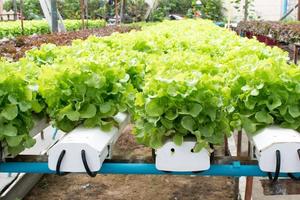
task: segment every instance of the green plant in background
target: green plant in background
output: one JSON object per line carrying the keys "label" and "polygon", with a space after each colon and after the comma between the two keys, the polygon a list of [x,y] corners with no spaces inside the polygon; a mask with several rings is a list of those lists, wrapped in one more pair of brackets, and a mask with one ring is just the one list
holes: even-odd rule
{"label": "green plant in background", "polygon": [[240,0],[232,0],[231,3],[238,12],[243,12],[243,17],[244,21],[248,20],[249,19],[259,19],[260,17],[261,16],[257,16],[255,11],[254,0],[248,0],[244,1],[242,6],[241,7],[242,1]]}
{"label": "green plant in background", "polygon": [[113,9],[115,9],[113,4],[109,4],[107,1],[103,0],[101,0],[99,6],[98,10],[94,11],[95,13],[95,17],[101,17],[99,18],[104,19],[106,20],[115,15],[115,10]]}
{"label": "green plant in background", "polygon": [[[170,14],[186,15],[191,18],[194,16],[193,8],[195,5],[196,0],[159,0],[156,8],[152,12],[149,18],[150,21],[161,21]],[[107,19],[115,15],[114,10],[114,6],[103,0],[88,0],[88,17],[92,19],[99,18]],[[147,10],[147,5],[144,0],[127,0],[124,13],[125,13],[125,22],[130,22],[143,21]],[[223,17],[222,10],[222,0],[202,0],[202,5],[200,9],[201,13],[203,13],[203,18],[210,19],[216,21],[222,21]],[[60,12],[64,19],[80,19],[80,1],[68,0],[57,0],[58,8]],[[23,13],[25,18],[30,20],[33,19],[39,19],[43,18],[43,13],[40,6],[39,0],[26,0],[24,2]],[[4,9],[9,10],[13,10],[13,5],[12,1],[6,1],[4,5]],[[20,1],[17,1],[17,6],[19,10],[20,7]],[[120,5],[118,10],[121,10]]]}
{"label": "green plant in background", "polygon": [[[80,1],[78,0],[77,1],[71,0],[59,0],[58,3],[58,8],[61,13],[62,17],[66,19],[80,19],[81,10],[80,5]],[[101,15],[101,6],[106,4],[103,2],[105,1],[97,0],[88,0],[88,18],[92,19],[99,18]]]}
{"label": "green plant in background", "polygon": [[147,11],[148,6],[147,5],[144,0],[131,0],[127,1],[126,5],[125,18],[125,22],[136,22],[145,20],[144,18]]}
{"label": "green plant in background", "polygon": [[186,14],[188,9],[191,8],[192,2],[192,0],[174,0],[172,1],[164,0],[162,1],[164,5],[168,5],[169,9],[169,13],[184,14]]}
{"label": "green plant in background", "polygon": [[185,15],[190,18],[193,18],[196,10],[199,9],[202,15],[202,18],[209,19],[215,21],[222,21],[224,20],[223,9],[223,4],[222,0],[201,0],[202,5],[197,8],[196,2],[198,1],[194,0],[182,0],[184,1],[176,0],[161,0],[158,5],[156,9],[151,13],[150,20],[153,21],[161,21],[167,16],[170,14],[176,14]]}
{"label": "green plant in background", "polygon": [[191,7],[190,9],[188,9],[186,16],[189,18],[193,18],[194,16],[194,11]]}
{"label": "green plant in background", "polygon": [[[223,9],[223,4],[222,0],[201,0],[202,5],[199,8],[202,15],[201,17],[205,19],[209,19],[215,21],[222,21],[224,20]],[[196,0],[193,0],[193,6],[196,6]]]}
{"label": "green plant in background", "polygon": [[61,5],[59,5],[59,9],[63,18],[70,19],[80,19],[80,15],[81,11],[80,6],[80,1],[68,0],[61,0]]}
{"label": "green plant in background", "polygon": [[[80,1],[78,0],[77,1],[71,0],[57,0],[58,8],[58,9],[63,17],[63,18],[68,19],[80,19]],[[23,9],[23,14],[26,19],[30,20],[35,19],[39,19],[43,18],[43,13],[40,4],[39,0],[26,0],[22,2],[24,2]],[[89,18],[93,19],[98,17],[100,13],[101,1],[97,0],[89,0],[88,3],[88,8]],[[4,2],[4,9],[7,10],[13,10],[13,0],[9,0]],[[17,5],[19,11],[20,8],[20,2],[21,1],[17,0]]]}
{"label": "green plant in background", "polygon": [[88,0],[88,17],[91,19],[99,18],[100,14],[99,16],[99,11],[101,4],[102,6],[102,1],[96,0]]}
{"label": "green plant in background", "polygon": [[[22,1],[24,2],[23,13],[24,17],[29,20],[34,19],[40,19],[44,16],[43,15],[40,5],[39,0],[25,0],[27,1]],[[4,2],[4,9],[7,10],[13,10],[13,1],[11,0],[9,0]],[[18,9],[20,8],[20,1],[16,1]]]}
{"label": "green plant in background", "polygon": [[184,15],[189,12],[187,11],[192,8],[192,0],[160,0],[157,7],[156,8],[151,14],[150,19],[150,21],[161,21],[167,16],[170,14],[177,14]]}
{"label": "green plant in background", "polygon": [[164,19],[167,15],[166,13],[166,9],[163,7],[159,7],[157,8],[151,13],[150,18],[149,16],[150,21],[163,21]]}
{"label": "green plant in background", "polygon": [[[16,21],[2,22],[0,22],[0,39],[4,37],[16,37],[22,35],[44,34],[51,33],[47,21],[43,20],[27,20],[25,21],[24,22],[24,34],[23,34],[21,29],[20,22]],[[82,26],[82,24],[80,20],[64,20],[64,24],[68,32],[69,31],[73,31],[80,30]],[[88,28],[100,28],[105,26],[106,22],[103,20],[89,20]]]}

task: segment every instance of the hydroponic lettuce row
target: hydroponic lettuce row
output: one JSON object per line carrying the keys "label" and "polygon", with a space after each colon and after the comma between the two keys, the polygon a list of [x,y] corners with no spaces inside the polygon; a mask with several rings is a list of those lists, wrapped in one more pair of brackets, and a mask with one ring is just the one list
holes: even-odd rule
{"label": "hydroponic lettuce row", "polygon": [[137,94],[136,99],[136,116],[135,114],[136,135],[138,140],[154,148],[160,147],[167,138],[172,138],[177,145],[181,145],[185,137],[197,137],[197,144],[194,150],[199,151],[204,147],[208,147],[208,143],[219,144],[223,141],[224,135],[230,133],[229,123],[223,108],[227,104],[225,95],[228,95],[228,90],[224,85],[224,78],[215,72],[219,70],[208,62],[208,57],[199,55],[191,52],[171,52],[155,59],[147,66],[150,68],[159,66],[159,68],[148,73],[145,78],[145,85],[142,92]]}
{"label": "hydroponic lettuce row", "polygon": [[235,33],[215,26],[212,22],[203,20],[184,20],[174,22],[170,21],[146,27],[141,31],[134,31],[123,34],[115,34],[104,38],[91,37],[85,41],[77,40],[73,42],[72,46],[60,47],[53,45],[45,45],[38,49],[30,51],[17,65],[21,63],[34,63],[37,76],[31,80],[38,86],[38,92],[47,105],[46,111],[56,126],[68,132],[80,124],[90,127],[99,126],[103,128],[109,127],[114,123],[112,117],[118,112],[127,110],[131,113],[135,128],[135,135],[140,142],[154,148],[161,146],[165,140],[171,138],[176,144],[180,145],[186,137],[193,137],[198,140],[194,150],[198,151],[210,144],[221,144],[225,135],[229,135],[233,129],[244,129],[251,134],[264,127],[274,124],[299,130],[300,106],[299,94],[300,86],[299,67],[287,64],[288,54],[277,48],[271,48],[254,40],[239,37]]}
{"label": "hydroponic lettuce row", "polygon": [[55,126],[67,132],[71,131],[78,125],[83,123],[85,127],[92,127],[99,126],[102,128],[109,128],[116,123],[112,117],[119,112],[125,112],[129,106],[133,104],[134,96],[134,88],[128,83],[130,77],[120,65],[113,65],[114,54],[103,53],[92,59],[78,58],[66,58],[64,62],[51,65],[42,66],[41,72],[38,81],[39,91],[47,105],[47,112],[54,122]]}
{"label": "hydroponic lettuce row", "polygon": [[[224,134],[230,134],[229,124],[232,128],[243,128],[250,133],[256,132],[258,129],[274,123],[287,127],[286,120],[279,120],[280,116],[272,114],[274,121],[261,119],[263,112],[258,113],[262,108],[262,104],[255,109],[246,112],[242,108],[249,104],[245,89],[255,78],[246,75],[256,69],[263,71],[266,65],[271,69],[279,66],[282,71],[273,71],[273,76],[278,76],[284,71],[293,68],[297,71],[297,67],[286,64],[287,54],[277,48],[272,49],[254,40],[250,40],[239,37],[234,33],[217,27],[208,21],[183,21],[181,22],[166,22],[153,26],[147,27],[142,31],[102,38],[91,38],[85,41],[75,41],[72,47],[57,48],[53,46],[45,46],[43,51],[33,51],[28,54],[28,58],[41,59],[45,62],[50,63],[62,62],[66,57],[80,56],[85,59],[96,59],[97,55],[105,51],[117,52],[114,63],[118,66],[122,65],[130,76],[131,82],[139,92],[136,96],[134,118],[136,126],[136,135],[138,140],[152,147],[159,147],[165,139],[172,138],[179,145],[185,136],[197,137],[198,142],[196,150],[211,143],[217,144],[222,142]],[[259,77],[260,83],[265,81],[263,77]],[[265,99],[266,97],[257,95],[257,98]],[[246,80],[241,81],[243,73]],[[260,116],[258,122],[254,115]],[[259,89],[263,89],[263,85],[259,85]],[[295,127],[297,123],[289,123]],[[46,53],[41,57],[39,53]]]}
{"label": "hydroponic lettuce row", "polygon": [[244,128],[247,132],[252,134],[269,125],[276,124],[287,128],[291,128],[300,131],[299,111],[300,107],[299,97],[300,69],[297,65],[291,65],[287,64],[287,53],[277,48],[271,48],[259,43],[255,40],[248,40],[240,37],[239,40],[233,41],[233,48],[224,55],[220,60],[224,65],[223,67],[227,77],[226,85],[231,89],[230,105],[227,111],[229,114],[232,128]]}
{"label": "hydroponic lettuce row", "polygon": [[[149,63],[146,69],[147,73],[145,80],[143,91],[137,95],[136,104],[137,108],[142,107],[141,112],[138,112],[136,131],[138,139],[153,147],[160,146],[166,138],[172,137],[175,143],[180,144],[183,136],[195,135],[198,142],[195,148],[196,151],[207,145],[207,142],[217,144],[221,142],[224,134],[229,134],[228,121],[232,129],[245,129],[250,135],[269,125],[276,124],[281,126],[300,130],[300,115],[299,86],[300,80],[299,76],[300,70],[298,66],[287,64],[288,57],[286,53],[277,48],[271,48],[264,45],[255,40],[241,38],[233,33],[215,26],[211,23],[202,21],[198,27],[196,22],[178,22],[173,26],[158,26],[150,28],[152,38],[145,38],[141,43],[140,49],[151,54]],[[153,33],[155,28],[158,28],[163,36],[159,37]],[[201,100],[193,98],[195,93],[203,96]],[[166,43],[162,42],[161,37],[165,38]],[[169,107],[173,107],[172,112],[169,111]],[[161,56],[156,56],[157,52]],[[168,119],[170,113],[172,117]],[[194,109],[198,112],[193,113]]]}
{"label": "hydroponic lettuce row", "polygon": [[300,131],[300,71],[298,66],[291,65],[287,65],[285,60],[276,58],[269,58],[259,62],[259,65],[255,64],[248,68],[240,69],[235,79],[230,81],[232,97],[232,106],[235,110],[231,113],[231,125],[234,127],[238,127],[242,126],[248,133],[255,133],[256,131],[269,125],[276,124],[281,125],[282,127],[294,129]]}
{"label": "hydroponic lettuce row", "polygon": [[[0,22],[0,39],[6,37],[15,37],[23,35],[43,34],[47,34],[51,33],[51,31],[48,24],[46,20],[27,20],[25,21],[24,22],[24,33],[22,32],[21,25],[19,21]],[[64,24],[67,31],[74,31],[79,30],[82,28],[82,24],[81,20],[64,20]],[[106,24],[104,20],[89,20],[88,24],[88,28],[100,28],[105,26]]]}
{"label": "hydroponic lettuce row", "polygon": [[26,63],[22,62],[18,63],[9,63],[4,61],[0,61],[0,141],[4,147],[3,143],[7,144],[8,151],[13,154],[16,154],[27,148],[31,147],[36,141],[28,134],[33,127],[34,123],[32,114],[37,114],[42,112],[45,106],[37,93],[36,86],[30,82],[36,74],[34,63]]}
{"label": "hydroponic lettuce row", "polygon": [[[72,46],[66,46],[58,47],[52,44],[42,45],[40,49],[31,50],[27,52],[25,59],[31,61],[35,63],[39,66],[46,65],[51,65],[55,63],[63,64],[64,61],[68,59],[76,61],[76,59],[93,61],[98,62],[108,67],[113,67],[115,66],[120,67],[125,70],[130,77],[128,81],[132,83],[137,89],[141,89],[143,83],[143,79],[145,68],[145,55],[141,53],[131,50],[123,48],[119,49],[111,47],[109,43],[104,42],[102,38],[98,38],[93,36],[85,41],[77,40],[73,41]],[[106,58],[103,61],[102,57]]]}

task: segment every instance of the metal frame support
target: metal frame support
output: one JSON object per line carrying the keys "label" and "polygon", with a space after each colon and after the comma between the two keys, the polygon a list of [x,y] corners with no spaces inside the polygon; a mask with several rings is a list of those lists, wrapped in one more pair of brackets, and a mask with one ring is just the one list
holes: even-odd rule
{"label": "metal frame support", "polygon": [[58,20],[57,5],[57,1],[55,0],[51,0],[51,19],[52,25],[51,29],[52,27],[52,32],[58,32]]}
{"label": "metal frame support", "polygon": [[300,0],[298,0],[298,7],[297,20],[300,21],[300,6],[299,6],[300,4]]}
{"label": "metal frame support", "polygon": [[116,24],[119,24],[119,17],[118,4],[118,0],[114,0],[114,5],[115,3],[114,7],[115,5],[115,12]]}
{"label": "metal frame support", "polygon": [[24,35],[24,24],[23,19],[24,21],[23,14],[24,4],[23,0],[20,0],[20,17],[21,23],[22,35]]}
{"label": "metal frame support", "polygon": [[281,21],[288,17],[294,10],[298,8],[299,5],[297,3],[292,9],[287,12],[285,13],[287,14],[285,14],[281,17],[279,21]]}
{"label": "metal frame support", "polygon": [[249,15],[248,11],[249,5],[249,0],[245,0],[244,5],[244,19],[242,20],[247,21],[248,19],[248,13]]}
{"label": "metal frame support", "polygon": [[2,0],[0,0],[0,21],[2,16],[3,10],[3,5],[4,1]]}
{"label": "metal frame support", "polygon": [[300,44],[294,44],[294,50],[293,59],[295,64],[298,64],[298,60],[299,52]]}
{"label": "metal frame support", "polygon": [[253,182],[253,177],[246,177],[246,183],[245,198],[243,199],[247,200],[251,200],[252,198]]}
{"label": "metal frame support", "polygon": [[15,0],[13,0],[13,5],[14,17],[14,21],[18,20],[17,19],[17,1]]}
{"label": "metal frame support", "polygon": [[82,23],[82,29],[85,29],[85,8],[84,3],[85,5],[84,0],[80,0],[80,4],[81,16],[80,14]]}
{"label": "metal frame support", "polygon": [[284,16],[288,11],[288,0],[283,0],[283,11],[282,12]]}

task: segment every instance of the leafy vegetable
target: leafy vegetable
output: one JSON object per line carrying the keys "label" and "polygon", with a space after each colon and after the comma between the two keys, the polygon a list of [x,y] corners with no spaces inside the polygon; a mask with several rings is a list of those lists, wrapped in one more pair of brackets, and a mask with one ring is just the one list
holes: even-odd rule
{"label": "leafy vegetable", "polygon": [[83,58],[74,58],[66,59],[62,63],[42,66],[40,75],[38,80],[39,92],[47,104],[47,110],[51,119],[53,119],[56,126],[64,131],[69,132],[82,122],[87,127],[92,127],[99,126],[103,128],[110,128],[114,123],[113,116],[120,112],[126,111],[130,101],[133,102],[134,90],[127,77],[129,75],[119,66],[109,66],[114,56],[104,53],[90,61]]}
{"label": "leafy vegetable", "polygon": [[[7,96],[7,103],[0,106],[2,119],[9,122],[19,119],[21,113],[28,111],[42,112],[44,108],[39,96],[45,101],[48,114],[58,128],[69,132],[78,125],[83,124],[87,127],[99,126],[103,128],[108,128],[114,124],[113,117],[116,113],[128,110],[132,115],[135,126],[135,135],[140,142],[154,148],[160,147],[166,139],[171,139],[179,146],[186,137],[194,137],[197,141],[193,151],[199,151],[203,148],[207,148],[209,143],[218,144],[222,143],[224,136],[229,134],[234,129],[244,129],[251,134],[264,127],[274,124],[300,131],[300,70],[298,66],[287,64],[288,57],[286,53],[277,48],[270,48],[257,41],[239,37],[234,33],[216,26],[212,22],[204,20],[183,20],[174,22],[169,21],[146,27],[141,31],[122,34],[115,34],[104,38],[91,37],[85,41],[75,40],[71,46],[59,47],[51,44],[45,45],[38,49],[29,51],[26,56],[17,63],[3,64],[16,67],[24,70],[24,66],[35,70],[22,71],[19,80],[26,85],[22,87],[13,86],[23,91],[29,83],[34,82],[38,87],[38,94],[31,92],[30,104]],[[14,124],[5,123],[5,132],[2,137],[12,148],[22,142],[22,131]],[[22,146],[30,146],[33,142],[27,138]],[[28,119],[23,118],[21,124]]]}
{"label": "leafy vegetable", "polygon": [[203,145],[203,141],[206,141],[205,147],[208,147],[208,143],[218,144],[222,143],[225,133],[230,134],[229,124],[222,106],[227,102],[224,98],[226,91],[223,87],[224,79],[220,76],[213,73],[216,69],[212,66],[209,70],[206,66],[201,65],[202,59],[197,59],[196,54],[181,52],[173,52],[158,57],[147,66],[149,68],[160,66],[152,73],[148,73],[145,78],[145,85],[142,92],[138,94],[136,101],[137,108],[135,117],[136,123],[136,135],[138,140],[154,148],[156,148],[163,144],[163,141],[170,137],[173,137],[174,142],[179,145],[183,142],[183,137],[192,136],[196,138],[198,143]]}
{"label": "leafy vegetable", "polygon": [[[232,86],[232,105],[236,108],[232,115],[232,124],[242,124],[242,127],[249,133],[254,133],[261,128],[274,124],[280,125],[283,127],[295,129],[300,131],[300,114],[299,110],[300,106],[300,97],[298,92],[297,94],[297,87],[300,83],[300,67],[293,65],[289,65],[283,60],[277,60],[277,62],[272,62],[273,59],[270,58],[262,61],[256,66],[252,66],[251,69],[239,70],[238,74],[235,79],[229,82]],[[238,128],[238,125],[233,127]]]}
{"label": "leafy vegetable", "polygon": [[[33,118],[32,114],[42,112],[44,107],[45,106],[41,100],[31,81],[37,71],[34,63],[25,63],[21,62],[17,63],[11,63],[4,61],[0,61],[0,141],[7,145],[9,153],[16,154],[27,148],[33,146],[35,142],[29,134],[34,124]],[[35,107],[41,107],[36,111]]]}

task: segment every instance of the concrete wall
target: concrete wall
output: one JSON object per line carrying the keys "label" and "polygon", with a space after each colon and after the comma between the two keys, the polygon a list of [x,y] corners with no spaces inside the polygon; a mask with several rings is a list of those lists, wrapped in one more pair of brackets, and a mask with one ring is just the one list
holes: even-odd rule
{"label": "concrete wall", "polygon": [[3,10],[3,0],[0,0],[0,16],[2,14]]}
{"label": "concrete wall", "polygon": [[[283,8],[284,0],[254,0],[253,5],[251,7],[254,11],[250,13],[254,18],[258,19],[267,20],[271,20],[276,21],[280,19],[283,15]],[[226,9],[225,11],[225,15],[227,16],[231,15],[231,19],[234,21],[239,21],[243,19],[243,8],[242,8],[245,1],[246,0],[242,0],[242,2],[240,6],[240,12],[237,11],[230,2],[230,0],[224,0],[224,5]],[[288,10],[293,7],[297,4],[297,0],[288,0]],[[296,12],[294,12],[292,16],[296,16],[295,15]]]}
{"label": "concrete wall", "polygon": [[276,21],[280,19],[283,13],[283,0],[255,0],[254,3],[254,7],[256,15],[260,17],[265,20],[274,20]]}

